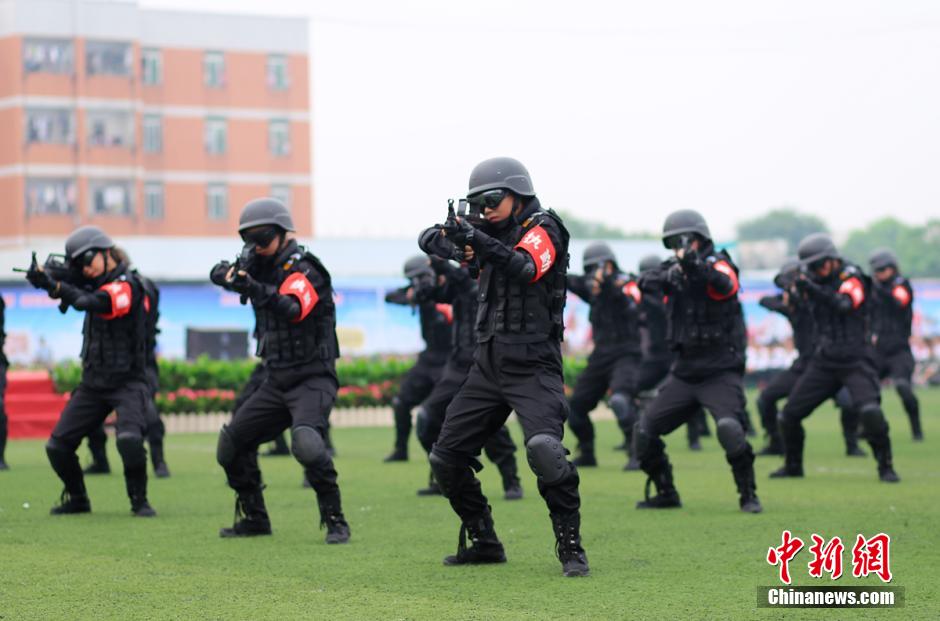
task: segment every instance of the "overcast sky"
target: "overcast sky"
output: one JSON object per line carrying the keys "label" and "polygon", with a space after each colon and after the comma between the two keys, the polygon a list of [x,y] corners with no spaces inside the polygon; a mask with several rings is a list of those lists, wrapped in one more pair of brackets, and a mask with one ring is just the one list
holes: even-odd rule
{"label": "overcast sky", "polygon": [[526,163],[543,203],[630,230],[659,230],[666,213],[677,208],[698,208],[719,236],[731,236],[736,221],[784,204],[820,215],[838,232],[889,214],[913,223],[940,216],[940,2],[929,0],[840,0],[784,1],[682,0],[650,2],[495,0],[450,1],[412,0],[141,0],[142,6],[310,16],[315,218],[319,236],[409,236],[444,216],[447,198],[464,194],[470,168],[484,158],[508,154]]}

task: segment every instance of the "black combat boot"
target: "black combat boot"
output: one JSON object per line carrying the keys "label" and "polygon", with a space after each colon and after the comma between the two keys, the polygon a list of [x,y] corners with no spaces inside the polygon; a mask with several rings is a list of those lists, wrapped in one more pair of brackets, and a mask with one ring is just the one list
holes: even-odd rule
{"label": "black combat boot", "polygon": [[524,495],[520,480],[515,476],[508,478],[504,478],[503,482],[504,492],[504,500],[518,500],[522,499]]}
{"label": "black combat boot", "polygon": [[[673,483],[671,464],[665,459],[663,465],[653,473],[649,473],[644,492],[645,500],[636,502],[636,509],[652,509],[675,508],[681,507],[680,497]],[[651,485],[655,485],[657,493],[651,497],[649,492]]]}
{"label": "black combat boot", "polygon": [[877,442],[869,441],[878,464],[878,472],[880,481],[884,482],[895,483],[900,481],[900,478],[894,470],[890,440],[886,434],[883,439]]}
{"label": "black combat boot", "polygon": [[83,469],[83,473],[91,475],[102,474],[110,474],[111,471],[108,459],[106,455],[100,455],[98,456],[94,456],[92,462]]}
{"label": "black combat boot", "polygon": [[53,507],[50,511],[50,515],[80,514],[78,513],[90,513],[91,509],[90,500],[83,488],[80,492],[70,493],[66,488],[61,494],[59,504]]}
{"label": "black combat boot", "polygon": [[334,502],[320,504],[321,523],[320,521],[321,530],[325,526],[327,531],[325,541],[328,544],[340,544],[349,542],[351,533],[350,528],[344,517],[338,500]]}
{"label": "black combat boot", "polygon": [[132,514],[136,517],[154,517],[158,514],[150,505],[147,499],[146,492],[146,476],[141,479],[127,480],[127,490],[131,505]]}
{"label": "black combat boot", "polygon": [[268,535],[273,534],[263,498],[263,487],[255,491],[238,493],[236,500],[233,527],[220,529],[219,534],[222,538]]}
{"label": "black combat boot", "polygon": [[583,442],[579,444],[578,450],[579,454],[572,462],[576,467],[597,467],[597,462],[595,452],[594,441],[589,442]]}
{"label": "black combat boot", "polygon": [[429,480],[428,487],[417,490],[417,495],[422,496],[442,495],[442,491],[439,485],[435,479],[432,471],[429,476]]}
{"label": "black combat boot", "polygon": [[803,465],[803,452],[805,437],[805,433],[802,426],[787,429],[781,428],[784,442],[784,465],[770,474],[770,478],[801,478],[804,476]]}
{"label": "black combat boot", "polygon": [[[445,557],[444,564],[449,565],[498,563],[506,562],[504,549],[495,532],[491,514],[488,509],[486,513],[477,518],[465,521],[461,524],[457,554]],[[468,537],[471,543],[469,549],[466,544]]]}
{"label": "black combat boot", "polygon": [[556,554],[562,564],[564,577],[577,577],[588,576],[590,572],[585,551],[581,545],[580,528],[580,516],[577,512],[569,516],[550,515],[556,540]]}
{"label": "black combat boot", "polygon": [[756,494],[756,483],[753,465],[755,457],[749,446],[746,452],[732,459],[728,457],[728,462],[731,466],[734,479],[740,496],[739,505],[742,512],[753,513],[762,513],[762,506]]}
{"label": "black combat boot", "polygon": [[397,462],[401,462],[408,461],[408,453],[406,448],[396,447],[392,452],[383,459],[384,463]]}

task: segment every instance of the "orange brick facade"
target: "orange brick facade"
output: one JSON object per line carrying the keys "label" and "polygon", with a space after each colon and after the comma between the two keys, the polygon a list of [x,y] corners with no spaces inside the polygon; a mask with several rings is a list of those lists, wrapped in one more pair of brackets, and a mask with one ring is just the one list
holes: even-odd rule
{"label": "orange brick facade", "polygon": [[[208,41],[203,49],[197,40],[174,46],[142,38],[124,38],[119,30],[109,37],[18,32],[8,26],[0,37],[0,192],[4,198],[0,223],[0,239],[66,234],[80,224],[99,224],[115,235],[232,236],[241,206],[253,197],[275,195],[288,200],[299,235],[313,236],[308,62],[305,40],[291,49],[239,50],[234,35],[231,50]],[[213,84],[208,84],[207,58],[222,59]],[[122,66],[127,75],[103,75],[101,67]],[[63,51],[71,48],[71,70],[61,72]],[[208,139],[209,123],[222,127],[220,140]],[[145,55],[159,70],[147,74],[142,60]],[[148,20],[148,12],[134,8],[142,21]],[[52,40],[51,52],[42,46]],[[152,128],[145,137],[145,123]],[[102,49],[97,56],[88,51]]]}

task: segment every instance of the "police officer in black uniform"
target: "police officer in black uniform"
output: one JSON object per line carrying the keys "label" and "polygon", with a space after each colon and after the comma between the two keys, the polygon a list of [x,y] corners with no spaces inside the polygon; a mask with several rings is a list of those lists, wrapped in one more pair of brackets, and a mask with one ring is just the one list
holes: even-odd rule
{"label": "police officer in black uniform", "polygon": [[412,409],[426,399],[440,379],[444,367],[451,352],[451,320],[433,299],[434,274],[427,256],[417,255],[407,260],[404,266],[404,276],[410,280],[410,285],[388,292],[385,302],[415,307],[420,318],[422,338],[425,342],[425,349],[419,354],[415,363],[403,379],[398,393],[393,399],[392,404],[395,427],[395,442],[393,450],[383,461],[387,462],[408,461],[408,441],[412,425]]}
{"label": "police officer in black uniform", "polygon": [[624,435],[625,446],[629,446],[633,428],[638,418],[636,398],[638,393],[637,376],[641,358],[640,317],[641,294],[633,275],[620,272],[613,249],[605,242],[594,242],[586,247],[583,257],[584,276],[567,275],[567,288],[591,306],[589,316],[594,344],[586,366],[578,378],[569,401],[570,414],[568,423],[578,440],[579,456],[572,462],[577,466],[596,466],[595,433],[589,414],[610,389],[611,395],[608,402]]}
{"label": "police officer in black uniform", "polygon": [[90,512],[91,508],[76,451],[82,439],[99,426],[111,411],[117,412],[117,447],[124,463],[124,473],[133,516],[150,517],[157,515],[147,500],[147,456],[143,441],[148,427],[146,410],[150,395],[146,376],[148,340],[144,289],[138,277],[112,251],[115,243],[99,227],[85,225],[73,232],[66,240],[66,258],[78,285],[56,281],[33,261],[26,278],[35,288],[46,290],[52,298],[59,299],[63,312],[69,306],[85,313],[82,359],[83,369],[81,382],[71,396],[45,448],[53,468],[65,485],[60,504],[50,510],[53,515]]}
{"label": "police officer in black uniform", "polygon": [[[638,508],[664,508],[681,506],[679,495],[673,483],[672,470],[661,437],[685,422],[700,407],[705,407],[716,420],[717,437],[726,454],[740,497],[739,502],[742,512],[757,513],[762,510],[756,491],[753,466],[754,454],[746,438],[745,398],[742,385],[747,331],[738,297],[739,285],[737,269],[727,252],[715,250],[707,224],[701,214],[692,210],[681,210],[667,216],[663,230],[663,244],[676,254],[656,272],[641,276],[640,287],[649,292],[661,291],[668,296],[670,342],[678,355],[669,378],[636,425],[635,440],[637,455],[641,467],[647,474],[646,499],[637,503]],[[656,486],[656,496],[649,496],[650,483]]]}
{"label": "police officer in black uniform", "polygon": [[335,330],[335,314],[330,275],[319,260],[293,239],[294,226],[288,209],[276,199],[262,198],[247,203],[240,216],[239,232],[246,244],[238,262],[225,275],[229,287],[251,303],[255,316],[259,352],[265,368],[263,381],[220,432],[217,454],[218,463],[225,469],[229,485],[237,492],[236,519],[232,527],[219,530],[222,538],[272,534],[271,527],[264,501],[257,457],[257,448],[290,426],[292,453],[304,468],[306,477],[316,492],[323,526],[327,528],[326,543],[346,543],[351,533],[343,515],[336,471],[324,441],[325,428],[339,387],[334,366],[339,353]]}
{"label": "police officer in black uniform", "polygon": [[513,158],[493,158],[479,163],[470,174],[468,198],[472,217],[447,220],[445,235],[465,252],[465,259],[476,263],[480,270],[477,323],[477,349],[468,377],[447,410],[444,425],[429,458],[436,479],[462,522],[457,553],[444,559],[447,565],[505,562],[504,549],[496,534],[489,505],[473,472],[480,467],[475,457],[488,438],[503,425],[511,410],[515,412],[523,428],[529,464],[537,476],[538,487],[549,509],[557,544],[556,549],[565,576],[586,576],[589,570],[580,535],[580,503],[577,468],[568,461],[561,441],[568,409],[564,392],[561,351],[566,285],[568,233],[555,213],[541,209],[527,169]]}
{"label": "police officer in black uniform", "polygon": [[[155,477],[160,478],[167,478],[171,475],[165,459],[164,444],[165,426],[156,407],[156,396],[159,389],[159,368],[156,356],[159,315],[159,289],[153,281],[133,269],[133,274],[141,283],[145,297],[144,302],[146,321],[147,345],[147,362],[146,377],[151,397],[148,402],[146,410],[148,429],[146,437],[150,450],[150,455]],[[107,437],[103,424],[88,435],[88,447],[92,457],[92,463],[84,469],[84,474],[107,474],[111,472],[106,450]],[[115,247],[112,251],[121,261],[130,266],[130,259],[121,248]]]}
{"label": "police officer in black uniform", "polygon": [[913,391],[912,380],[915,363],[909,343],[913,318],[913,290],[908,279],[900,274],[896,255],[890,249],[884,248],[875,251],[870,257],[870,264],[874,278],[872,290],[873,316],[873,327],[876,362],[880,379],[890,378],[902,402],[910,422],[913,439],[917,441],[923,440],[920,416],[919,403]]}
{"label": "police officer in black uniform", "polygon": [[816,334],[816,347],[808,366],[797,381],[780,416],[780,426],[785,452],[785,465],[770,475],[776,477],[803,477],[803,451],[805,436],[802,420],[811,414],[825,400],[834,396],[841,386],[845,386],[858,410],[864,432],[878,463],[879,478],[886,482],[898,482],[899,478],[893,467],[888,425],[880,406],[880,390],[873,360],[869,326],[871,287],[869,279],[858,267],[842,259],[830,237],[822,232],[804,237],[798,248],[799,260],[804,269],[796,281],[797,288],[805,294],[812,313]]}
{"label": "police officer in black uniform", "polygon": [[[456,267],[443,257],[453,258],[457,248],[441,234],[441,226],[437,225],[424,230],[419,237],[419,247],[430,256],[432,268],[436,276],[433,298],[437,302],[449,305],[452,313],[452,350],[440,378],[429,395],[417,409],[416,434],[422,446],[429,455],[440,433],[447,408],[465,380],[472,365],[476,342],[475,325],[478,306],[478,285],[476,279],[471,277],[466,266]],[[505,500],[517,500],[524,497],[515,456],[516,448],[507,428],[504,424],[484,443],[483,450],[500,471]],[[418,491],[418,495],[438,495],[442,492],[431,471],[428,487]]]}
{"label": "police officer in black uniform", "polygon": [[7,375],[8,361],[3,350],[5,339],[4,325],[5,323],[5,304],[0,294],[0,471],[9,469],[5,459],[5,450],[7,442],[8,428],[8,420],[5,409],[5,393],[7,381]]}

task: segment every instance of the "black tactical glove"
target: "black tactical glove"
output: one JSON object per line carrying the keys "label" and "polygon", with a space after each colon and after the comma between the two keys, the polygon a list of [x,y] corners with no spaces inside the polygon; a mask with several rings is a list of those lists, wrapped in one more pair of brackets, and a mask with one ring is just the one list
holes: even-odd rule
{"label": "black tactical glove", "polygon": [[58,283],[54,280],[44,271],[39,268],[34,255],[32,264],[26,274],[27,281],[36,289],[42,289],[51,294],[56,288]]}
{"label": "black tactical glove", "polygon": [[223,260],[216,264],[210,271],[210,281],[219,286],[226,287],[230,285],[226,280],[226,276],[232,264],[228,261]]}
{"label": "black tactical glove", "polygon": [[460,248],[466,245],[471,245],[475,234],[475,230],[465,219],[456,218],[445,223],[444,230],[447,238]]}
{"label": "black tactical glove", "polygon": [[250,296],[253,290],[257,288],[258,283],[246,272],[242,270],[239,270],[234,273],[233,278],[229,283],[230,288],[234,291],[241,294]]}
{"label": "black tactical glove", "polygon": [[665,284],[670,288],[677,291],[684,288],[685,280],[685,275],[678,263],[669,267],[666,271],[663,279]]}

